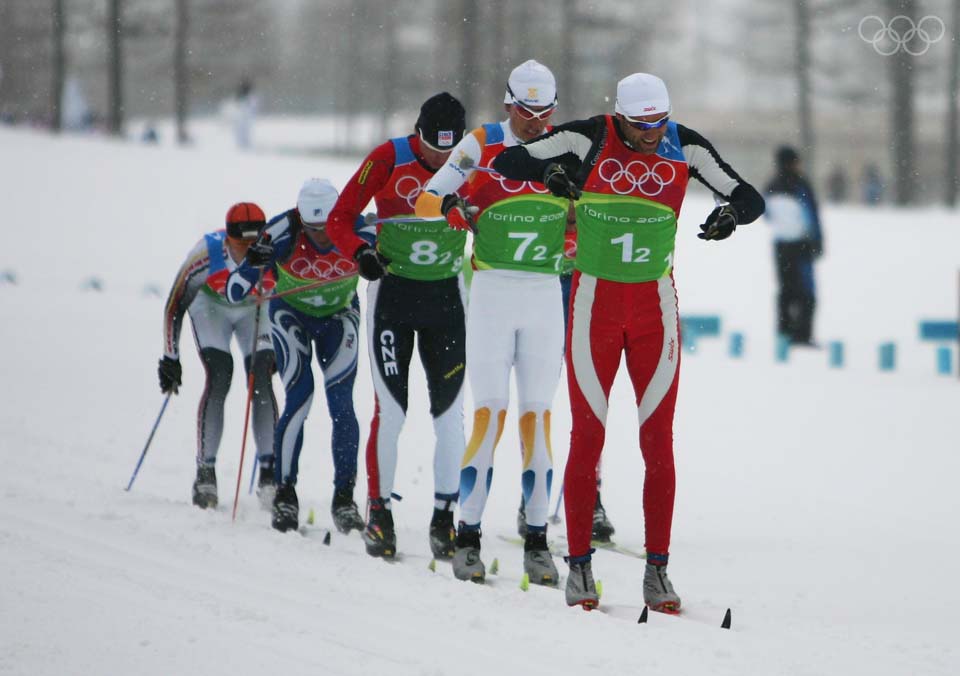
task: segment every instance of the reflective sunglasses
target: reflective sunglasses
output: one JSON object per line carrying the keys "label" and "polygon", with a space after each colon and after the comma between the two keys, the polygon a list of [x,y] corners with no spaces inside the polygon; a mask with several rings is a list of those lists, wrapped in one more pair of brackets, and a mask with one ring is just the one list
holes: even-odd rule
{"label": "reflective sunglasses", "polygon": [[512,99],[512,104],[517,113],[522,119],[529,120],[535,119],[542,120],[546,120],[552,115],[556,108],[558,102],[556,97],[553,102],[543,110],[539,111],[535,111],[519,101],[514,93],[508,83],[507,90]]}
{"label": "reflective sunglasses", "polygon": [[652,122],[648,122],[633,118],[621,113],[624,120],[632,127],[639,130],[648,130],[661,128],[667,124],[671,114],[668,112],[662,117]]}

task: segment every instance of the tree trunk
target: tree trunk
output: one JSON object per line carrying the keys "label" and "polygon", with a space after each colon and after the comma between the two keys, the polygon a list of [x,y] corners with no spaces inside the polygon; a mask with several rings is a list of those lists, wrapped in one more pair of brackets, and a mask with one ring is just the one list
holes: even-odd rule
{"label": "tree trunk", "polygon": [[948,98],[947,117],[945,180],[944,202],[949,207],[956,206],[960,189],[960,167],[958,167],[958,155],[960,155],[960,129],[958,129],[958,98],[960,98],[960,3],[955,2],[953,5],[952,30],[947,34],[952,35],[947,94]]}
{"label": "tree trunk", "polygon": [[124,126],[123,81],[122,28],[121,24],[122,0],[109,0],[107,25],[109,52],[108,67],[109,71],[108,92],[108,131],[113,135],[122,135]]}
{"label": "tree trunk", "polygon": [[561,45],[558,84],[558,95],[559,105],[563,108],[565,119],[576,119],[577,94],[576,89],[576,49],[577,43],[575,38],[576,16],[576,0],[563,0],[561,34],[560,39]]}
{"label": "tree trunk", "polygon": [[382,94],[379,125],[380,131],[377,138],[384,139],[392,137],[389,123],[398,101],[398,82],[401,72],[397,39],[397,9],[395,3],[384,3],[382,7],[383,19],[381,34],[383,42],[384,56],[380,87]]}
{"label": "tree trunk", "polygon": [[795,48],[795,73],[797,89],[797,114],[800,133],[800,144],[807,172],[812,179],[815,169],[815,141],[813,127],[811,97],[810,68],[810,27],[809,0],[794,0],[796,39]]}
{"label": "tree trunk", "polygon": [[175,118],[177,142],[182,145],[188,143],[189,137],[186,127],[189,95],[188,86],[187,46],[189,31],[189,17],[187,0],[176,0],[176,4],[174,60]]}
{"label": "tree trunk", "polygon": [[65,23],[63,0],[53,0],[52,7],[52,23],[53,55],[51,90],[51,129],[58,134],[62,129],[62,121],[63,99],[65,76],[65,54],[64,45]]}
{"label": "tree trunk", "polygon": [[480,29],[478,4],[473,0],[463,0],[462,4],[461,41],[460,69],[462,80],[458,91],[453,93],[461,102],[466,110],[468,120],[478,121],[476,106],[477,99],[476,92],[479,87],[480,79],[479,65],[481,60],[477,58],[477,52],[479,48],[479,33]]}
{"label": "tree trunk", "polygon": [[[894,202],[899,205],[906,205],[915,202],[917,185],[916,174],[915,140],[914,92],[915,84],[914,58],[905,49],[900,49],[890,57],[891,99],[891,130],[894,174],[893,178],[894,192]],[[910,17],[917,17],[917,8],[915,0],[888,0],[888,13],[891,17],[899,15]]]}

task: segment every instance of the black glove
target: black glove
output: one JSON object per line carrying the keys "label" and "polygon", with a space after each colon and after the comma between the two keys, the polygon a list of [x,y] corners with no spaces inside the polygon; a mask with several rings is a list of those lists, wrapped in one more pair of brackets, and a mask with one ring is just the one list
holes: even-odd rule
{"label": "black glove", "polygon": [[264,233],[260,238],[249,247],[245,256],[245,260],[251,267],[258,268],[267,266],[272,260],[274,253],[274,249],[268,234]]}
{"label": "black glove", "polygon": [[161,392],[165,394],[169,392],[178,393],[178,389],[181,384],[181,378],[182,372],[181,365],[178,359],[173,359],[166,356],[159,360],[158,373]]}
{"label": "black glove", "polygon": [[720,240],[728,238],[735,230],[737,223],[737,214],[733,207],[729,205],[723,205],[715,208],[700,227],[703,232],[699,233],[698,238],[706,240]]}
{"label": "black glove", "polygon": [[357,249],[354,255],[354,258],[358,264],[360,276],[369,281],[374,281],[383,277],[386,273],[390,260],[377,251],[374,247],[365,244]]}
{"label": "black glove", "polygon": [[581,197],[582,191],[567,174],[563,166],[558,163],[550,163],[546,168],[543,179],[543,183],[550,191],[554,196],[576,200]]}

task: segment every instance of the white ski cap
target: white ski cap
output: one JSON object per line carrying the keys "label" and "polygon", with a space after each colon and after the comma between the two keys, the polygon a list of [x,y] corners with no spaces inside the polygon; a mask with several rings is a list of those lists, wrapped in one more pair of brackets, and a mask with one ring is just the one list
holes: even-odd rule
{"label": "white ski cap", "polygon": [[669,113],[671,109],[669,97],[665,83],[659,78],[653,75],[645,73],[635,73],[619,81],[617,88],[615,111],[626,116],[635,118],[649,115]]}
{"label": "white ski cap", "polygon": [[511,104],[515,100],[522,104],[529,106],[549,106],[555,104],[557,100],[556,80],[550,69],[535,60],[531,59],[521,64],[512,70],[507,82],[508,88],[505,94],[504,103]]}
{"label": "white ski cap", "polygon": [[339,193],[328,179],[310,178],[301,187],[297,200],[297,209],[303,222],[311,224],[325,222],[339,197]]}

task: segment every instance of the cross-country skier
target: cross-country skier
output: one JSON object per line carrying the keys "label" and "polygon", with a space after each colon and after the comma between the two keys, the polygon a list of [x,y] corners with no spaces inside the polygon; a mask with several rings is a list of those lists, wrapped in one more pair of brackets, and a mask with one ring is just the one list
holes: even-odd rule
{"label": "cross-country skier", "polygon": [[[253,203],[243,202],[231,206],[226,215],[226,229],[208,233],[191,250],[177,275],[167,300],[164,313],[164,355],[160,361],[158,371],[161,391],[177,393],[181,383],[181,366],[179,358],[179,340],[184,313],[189,312],[196,343],[205,372],[206,382],[199,404],[197,442],[197,473],[193,488],[193,503],[201,508],[216,507],[218,501],[215,463],[223,429],[224,403],[231,384],[233,369],[230,342],[235,335],[244,358],[245,371],[250,372],[257,306],[249,304],[239,307],[230,306],[225,297],[226,278],[238,265],[265,225],[265,217],[260,207]],[[260,491],[269,491],[273,483],[273,434],[277,411],[271,381],[274,364],[265,307],[261,309],[254,365],[253,429],[260,469]],[[267,289],[272,285],[272,280],[267,280]]]}
{"label": "cross-country skier", "polygon": [[[361,273],[368,281],[367,333],[377,402],[366,452],[370,514],[364,537],[368,554],[392,558],[397,548],[391,501],[397,458],[399,436],[407,411],[409,367],[415,338],[426,375],[436,438],[434,457],[434,510],[430,525],[430,545],[435,558],[451,559],[454,547],[453,510],[457,500],[459,463],[464,451],[462,392],[465,364],[465,322],[461,273],[466,233],[448,228],[445,220],[422,221],[413,217],[414,205],[423,188],[463,136],[466,113],[457,99],[444,91],[423,102],[413,135],[390,140],[373,149],[347,184],[328,222],[329,235],[340,250],[356,259]],[[375,247],[355,234],[352,224],[371,199],[375,201],[380,224]]]}
{"label": "cross-country skier", "polygon": [[652,610],[679,612],[681,602],[667,575],[675,485],[672,430],[680,360],[679,327],[676,294],[672,277],[677,221],[689,177],[693,176],[728,203],[713,209],[697,236],[710,241],[728,238],[739,224],[751,223],[763,213],[764,202],[759,193],[722,160],[710,143],[698,133],[670,120],[670,101],[665,83],[655,76],[637,72],[618,82],[615,115],[602,115],[561,125],[549,134],[526,145],[507,149],[493,162],[494,169],[513,180],[541,180],[553,194],[577,200],[578,247],[573,282],[566,355],[573,424],[570,453],[564,477],[570,572],[566,587],[566,603],[591,608],[599,604],[591,567],[591,521],[596,491],[596,466],[603,447],[609,392],[623,352],[636,395],[640,425],[640,446],[646,466],[643,496],[647,557],[643,588],[645,602]]}
{"label": "cross-country skier", "polygon": [[[568,323],[570,293],[575,263],[577,243],[576,234],[576,216],[575,203],[571,200],[566,225],[566,234],[564,248],[564,255],[561,266],[560,281],[562,292],[564,331],[565,335]],[[610,542],[615,529],[606,512],[601,499],[601,463],[597,465],[597,494],[594,509],[592,531],[592,540],[599,542]],[[521,534],[524,528],[520,528]]]}
{"label": "cross-country skier", "polygon": [[[430,219],[444,216],[451,229],[464,231],[474,226],[472,212],[476,211],[472,278],[467,323],[467,367],[475,404],[473,431],[462,461],[460,477],[460,517],[452,568],[457,579],[483,582],[486,568],[480,557],[481,522],[493,473],[494,451],[502,433],[508,406],[511,370],[515,372],[519,399],[518,413],[522,451],[522,486],[525,523],[524,570],[534,584],[557,585],[558,575],[547,546],[546,521],[553,469],[549,432],[550,411],[559,375],[563,349],[563,319],[556,309],[562,298],[558,278],[562,264],[568,201],[551,195],[540,183],[510,181],[490,171],[490,162],[505,148],[535,139],[543,133],[558,103],[555,77],[547,67],[531,59],[512,70],[507,81],[504,105],[508,119],[474,128],[454,149],[448,161],[427,184],[416,205],[417,216]],[[470,205],[457,193],[462,190]]]}
{"label": "cross-country skier", "polygon": [[[299,527],[299,506],[296,487],[304,424],[311,406],[315,387],[311,364],[313,347],[324,376],[327,405],[332,422],[331,447],[335,471],[331,511],[336,528],[345,533],[363,529],[364,523],[353,497],[357,468],[359,430],[353,399],[359,347],[359,303],[356,292],[359,277],[356,262],[336,249],[326,232],[326,222],[339,194],[326,179],[308,179],[300,189],[296,207],[272,219],[265,230],[266,235],[251,247],[244,261],[229,278],[227,292],[231,302],[241,302],[254,287],[261,269],[268,266],[277,277],[276,295],[269,303],[269,315],[279,374],[286,390],[286,402],[275,432],[276,492],[273,502],[272,527],[282,532]],[[355,224],[356,235],[372,243],[374,233],[359,219]]]}

